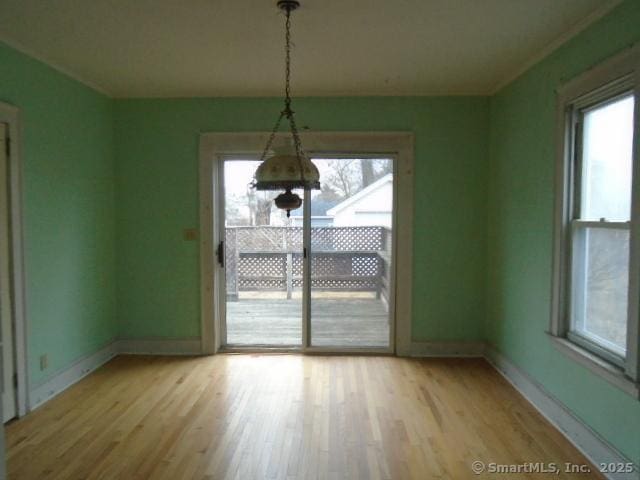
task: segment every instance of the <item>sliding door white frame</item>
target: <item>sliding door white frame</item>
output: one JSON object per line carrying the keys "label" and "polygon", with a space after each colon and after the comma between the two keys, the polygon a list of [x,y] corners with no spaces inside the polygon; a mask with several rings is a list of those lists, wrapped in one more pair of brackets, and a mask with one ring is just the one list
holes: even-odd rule
{"label": "sliding door white frame", "polygon": [[[383,157],[394,157],[394,202],[395,218],[393,247],[395,251],[395,283],[394,287],[395,325],[391,327],[395,337],[389,350],[401,356],[409,355],[411,341],[413,249],[413,134],[406,132],[303,132],[301,136],[303,144],[312,157],[352,156]],[[224,270],[216,266],[215,247],[221,240],[221,219],[216,214],[219,198],[219,170],[216,165],[222,157],[257,158],[268,138],[269,132],[245,133],[202,133],[200,139],[200,223],[201,237],[200,248],[201,270],[201,336],[203,353],[216,353],[220,347],[222,332],[220,305],[225,299],[221,296],[220,283],[224,281]],[[308,321],[309,317],[309,292],[305,292],[303,331],[303,345],[309,345]],[[363,349],[331,348],[332,352],[359,352]],[[326,348],[306,347],[305,352],[327,351]],[[306,279],[309,274],[309,261],[307,257],[304,274]],[[309,205],[308,199],[305,203],[305,212],[308,216]],[[304,238],[305,246],[309,247],[310,238]],[[367,352],[376,351],[368,348]]]}

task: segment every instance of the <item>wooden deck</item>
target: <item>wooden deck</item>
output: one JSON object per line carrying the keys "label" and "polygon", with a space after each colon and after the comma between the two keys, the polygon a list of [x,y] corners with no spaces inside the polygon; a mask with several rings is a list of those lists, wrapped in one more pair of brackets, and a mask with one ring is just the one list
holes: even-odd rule
{"label": "wooden deck", "polygon": [[[389,339],[389,322],[386,306],[381,300],[373,298],[313,298],[312,303],[312,346],[358,347],[387,347]],[[273,346],[300,345],[302,336],[302,299],[244,299],[227,303],[227,345],[268,345]]]}

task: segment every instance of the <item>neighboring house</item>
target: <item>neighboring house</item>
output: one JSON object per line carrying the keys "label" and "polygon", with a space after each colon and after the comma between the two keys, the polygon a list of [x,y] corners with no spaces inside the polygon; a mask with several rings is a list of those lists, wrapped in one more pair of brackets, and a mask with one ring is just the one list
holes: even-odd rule
{"label": "neighboring house", "polygon": [[[311,202],[311,221],[313,227],[332,226],[383,226],[391,228],[392,220],[393,181],[392,174],[387,174],[353,195],[339,203],[321,200]],[[291,226],[303,226],[302,208],[291,211]]]}
{"label": "neighboring house", "polygon": [[[331,226],[333,222],[333,218],[327,214],[328,210],[337,205],[337,201],[332,201],[320,200],[311,202],[311,225],[314,227],[318,227]],[[303,211],[302,207],[295,210],[291,211],[291,226],[295,226],[299,227],[303,225]]]}
{"label": "neighboring house", "polygon": [[333,218],[332,226],[383,226],[391,228],[392,224],[393,182],[392,174],[387,174],[358,192],[327,211],[326,215]]}

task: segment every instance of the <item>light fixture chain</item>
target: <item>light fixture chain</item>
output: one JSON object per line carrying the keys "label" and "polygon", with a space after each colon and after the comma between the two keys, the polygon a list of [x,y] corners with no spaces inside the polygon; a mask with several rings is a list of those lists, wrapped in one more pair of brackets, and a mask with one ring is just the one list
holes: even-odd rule
{"label": "light fixture chain", "polygon": [[301,142],[299,137],[297,128],[294,116],[292,110],[288,116],[289,121],[295,148],[300,170],[301,180],[305,181],[304,169],[303,168],[302,159],[305,155],[302,149]]}
{"label": "light fixture chain", "polygon": [[[299,7],[300,3],[296,0],[278,0],[278,8],[285,12],[285,73],[284,106],[269,136],[261,157],[262,163],[256,172],[252,185],[259,190],[285,189],[285,193],[275,198],[276,207],[287,210],[287,216],[292,208],[300,207],[301,199],[297,194],[292,194],[291,190],[295,188],[314,189],[320,188],[318,179],[307,182],[306,177],[310,172],[312,179],[318,176],[317,168],[312,163],[310,167],[305,165],[310,162],[303,149],[292,105],[291,84],[291,12]],[[282,123],[283,117],[286,117],[289,124],[289,129],[295,149],[295,159],[298,165],[298,173],[291,166],[291,153],[277,153],[267,159]],[[278,179],[278,175],[282,175],[284,167],[285,178]],[[263,177],[273,176],[273,179]],[[299,174],[299,180],[295,178]]]}
{"label": "light fixture chain", "polygon": [[273,143],[276,134],[279,129],[283,117],[287,115],[287,110],[282,110],[272,130],[268,140],[261,156],[261,161],[264,161]]}
{"label": "light fixture chain", "polygon": [[294,116],[294,112],[291,108],[291,89],[290,85],[291,67],[291,8],[287,8],[286,11],[285,34],[285,110],[284,110],[289,122],[299,166],[300,175],[303,182],[305,181],[305,177],[302,160],[305,154],[303,152]]}
{"label": "light fixture chain", "polygon": [[288,7],[286,10],[285,35],[285,110],[291,111],[290,104],[291,104],[290,89],[290,74],[291,52],[291,35],[290,31],[291,27],[291,21],[290,16],[291,12]]}

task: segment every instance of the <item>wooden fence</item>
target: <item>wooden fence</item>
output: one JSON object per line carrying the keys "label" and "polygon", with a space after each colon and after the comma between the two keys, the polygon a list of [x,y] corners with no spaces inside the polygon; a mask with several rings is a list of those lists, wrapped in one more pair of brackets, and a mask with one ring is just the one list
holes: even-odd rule
{"label": "wooden fence", "polygon": [[[391,231],[384,227],[312,227],[311,232],[311,287],[317,291],[375,291],[376,296],[388,300],[390,287]],[[290,299],[292,292],[302,287],[303,245],[303,227],[265,227],[227,227],[225,238],[225,253],[228,300],[236,300],[241,291],[284,291]]]}

